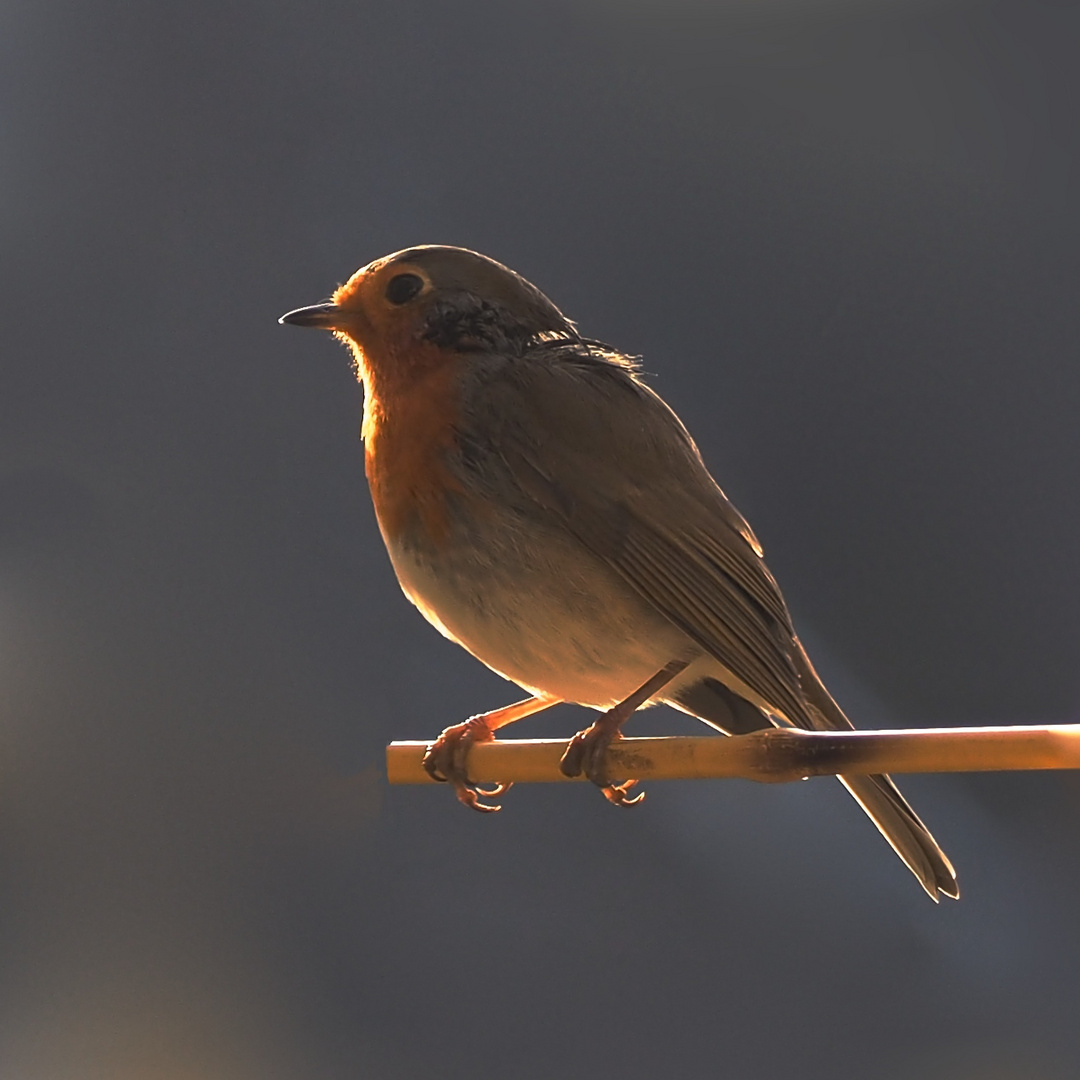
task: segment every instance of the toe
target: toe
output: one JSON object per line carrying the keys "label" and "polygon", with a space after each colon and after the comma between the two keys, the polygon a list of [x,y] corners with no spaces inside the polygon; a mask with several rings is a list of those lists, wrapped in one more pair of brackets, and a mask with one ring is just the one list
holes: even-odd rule
{"label": "toe", "polygon": [[489,790],[480,789],[469,781],[467,773],[467,761],[469,752],[474,743],[493,740],[494,734],[480,717],[473,717],[463,723],[446,728],[427,749],[423,761],[424,770],[436,781],[452,783],[459,801],[470,808],[483,812],[496,812],[502,808],[498,805],[486,803],[481,799],[492,798],[504,792],[510,786],[500,784]]}
{"label": "toe", "polygon": [[458,800],[464,805],[474,810],[485,813],[498,812],[502,809],[501,805],[482,802],[477,790],[462,782],[455,782],[455,790]]}
{"label": "toe", "polygon": [[637,805],[645,799],[646,793],[642,790],[632,797],[629,797],[629,790],[637,784],[636,780],[631,779],[621,784],[611,784],[602,788],[603,793],[610,803],[617,806],[628,807]]}
{"label": "toe", "polygon": [[560,770],[566,777],[576,777],[582,774],[587,747],[587,738],[591,728],[577,733],[570,741],[560,761]]}

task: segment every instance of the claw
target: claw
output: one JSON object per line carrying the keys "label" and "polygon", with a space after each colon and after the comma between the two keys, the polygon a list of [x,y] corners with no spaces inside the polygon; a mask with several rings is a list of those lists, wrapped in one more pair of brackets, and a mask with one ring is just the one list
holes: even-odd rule
{"label": "claw", "polygon": [[497,797],[503,794],[514,785],[511,781],[506,783],[497,783],[491,789],[486,789],[478,785],[473,785],[473,790],[479,795],[486,798],[492,798]]}

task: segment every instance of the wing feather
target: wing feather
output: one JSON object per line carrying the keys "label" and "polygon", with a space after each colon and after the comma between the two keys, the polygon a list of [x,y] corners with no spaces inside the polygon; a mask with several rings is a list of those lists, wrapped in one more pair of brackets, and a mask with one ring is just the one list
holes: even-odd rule
{"label": "wing feather", "polygon": [[813,727],[799,674],[796,641],[787,609],[752,531],[709,474],[689,434],[669,407],[626,368],[598,361],[563,363],[549,353],[543,361],[505,368],[484,387],[484,408],[498,417],[495,451],[522,496],[558,521],[652,605],[777,712],[798,726]]}

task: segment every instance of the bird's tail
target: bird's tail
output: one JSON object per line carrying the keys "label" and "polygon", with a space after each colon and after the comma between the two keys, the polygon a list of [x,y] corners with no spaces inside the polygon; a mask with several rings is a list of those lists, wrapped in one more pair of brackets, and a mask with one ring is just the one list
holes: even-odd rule
{"label": "bird's tail", "polygon": [[[838,777],[934,901],[939,901],[939,893],[954,898],[960,896],[955,872],[949,860],[926,827],[889,777],[885,775],[860,775]],[[744,734],[769,727],[773,721],[763,711],[737,695],[717,679],[706,677],[681,689],[668,702],[730,735]],[[801,725],[818,730],[852,730],[853,726],[825,688],[799,644],[795,660],[805,698],[806,709]]]}
{"label": "bird's tail", "polygon": [[[955,899],[960,895],[955,871],[949,859],[889,776],[885,775],[841,776],[840,780],[864,810],[897,854],[917,878],[931,899],[938,903],[940,893]],[[799,643],[795,660],[804,692],[812,708],[811,715],[819,730],[850,730],[854,727],[828,692]]]}

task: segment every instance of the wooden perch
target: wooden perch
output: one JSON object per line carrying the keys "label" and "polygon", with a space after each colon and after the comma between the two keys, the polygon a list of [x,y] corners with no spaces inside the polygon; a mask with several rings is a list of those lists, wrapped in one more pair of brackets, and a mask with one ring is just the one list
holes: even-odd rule
{"label": "wooden perch", "polygon": [[[787,782],[814,775],[1068,769],[1080,768],[1080,724],[1069,725],[827,732],[812,732],[794,729],[773,729],[740,736],[623,738],[609,749],[610,775],[619,779],[652,779],[742,778],[763,782]],[[568,740],[498,740],[471,747],[467,764],[471,781],[478,783],[566,782],[558,766]],[[390,784],[433,783],[421,765],[427,742],[392,742],[387,748],[387,773]]]}

